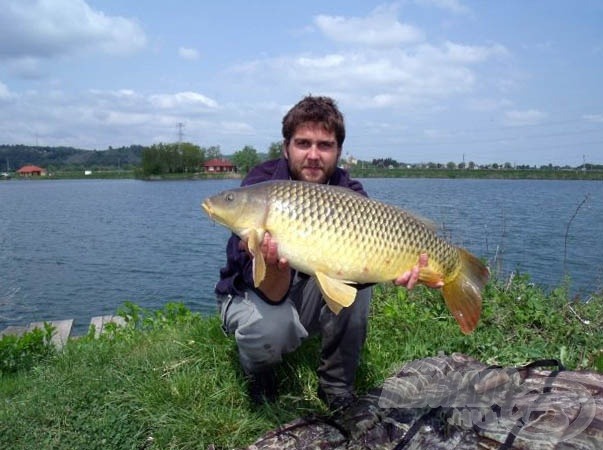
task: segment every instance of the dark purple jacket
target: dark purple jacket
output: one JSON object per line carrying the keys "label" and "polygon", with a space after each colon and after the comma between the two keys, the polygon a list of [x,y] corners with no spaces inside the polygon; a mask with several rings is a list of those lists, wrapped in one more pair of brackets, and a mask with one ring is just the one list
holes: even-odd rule
{"label": "dark purple jacket", "polygon": [[[251,260],[247,252],[239,248],[240,238],[233,234],[228,241],[226,249],[227,261],[226,266],[220,270],[220,279],[216,285],[215,292],[219,295],[232,295],[243,296],[247,289],[254,289]],[[281,158],[274,160],[269,160],[253,168],[244,179],[240,185],[244,186],[271,180],[287,180],[292,178],[288,166],[287,160]],[[338,168],[329,180],[328,184],[346,187],[367,196],[360,182],[350,178],[347,171]],[[264,296],[256,290],[262,298]]]}

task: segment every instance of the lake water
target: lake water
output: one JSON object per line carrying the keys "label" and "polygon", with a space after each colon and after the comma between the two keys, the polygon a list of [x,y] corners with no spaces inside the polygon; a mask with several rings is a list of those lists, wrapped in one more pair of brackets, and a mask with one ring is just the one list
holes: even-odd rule
{"label": "lake water", "polygon": [[[213,286],[225,259],[224,247],[230,232],[208,220],[199,205],[205,197],[239,184],[239,180],[152,182],[133,180],[68,180],[12,181],[0,182],[0,330],[9,325],[23,325],[32,321],[73,318],[76,333],[85,333],[91,316],[114,313],[126,300],[150,309],[160,309],[167,301],[182,301],[194,311],[214,313]],[[433,221],[451,241],[488,260],[499,276],[504,277],[516,269],[529,274],[536,283],[551,287],[558,285],[566,272],[571,276],[572,291],[587,295],[603,285],[603,183],[582,181],[384,179],[361,180],[372,197],[401,206]],[[564,252],[567,232],[567,263],[564,269]]]}

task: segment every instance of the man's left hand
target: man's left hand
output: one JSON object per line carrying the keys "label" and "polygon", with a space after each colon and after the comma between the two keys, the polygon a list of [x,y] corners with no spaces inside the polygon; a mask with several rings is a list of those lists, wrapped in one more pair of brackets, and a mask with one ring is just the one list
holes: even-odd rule
{"label": "man's left hand", "polygon": [[[411,269],[405,272],[394,280],[394,284],[405,287],[410,290],[414,288],[419,281],[419,275],[421,267],[427,267],[428,263],[428,255],[424,253],[420,255],[418,264]],[[434,284],[425,284],[431,288],[440,288],[445,284],[441,281]]]}

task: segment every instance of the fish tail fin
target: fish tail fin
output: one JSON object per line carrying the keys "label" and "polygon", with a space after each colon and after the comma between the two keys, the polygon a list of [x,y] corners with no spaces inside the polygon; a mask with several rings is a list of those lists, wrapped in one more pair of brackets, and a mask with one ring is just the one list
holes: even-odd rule
{"label": "fish tail fin", "polygon": [[482,299],[481,292],[488,281],[490,273],[488,268],[476,257],[464,249],[460,248],[458,249],[461,262],[461,266],[457,275],[443,286],[442,291],[447,307],[455,318],[461,329],[464,334],[470,334],[476,326],[480,318],[482,306]]}

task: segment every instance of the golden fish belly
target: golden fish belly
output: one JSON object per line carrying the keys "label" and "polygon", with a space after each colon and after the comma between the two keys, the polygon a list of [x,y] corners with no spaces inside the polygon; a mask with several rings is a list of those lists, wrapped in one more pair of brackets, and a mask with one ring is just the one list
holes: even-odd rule
{"label": "golden fish belly", "polygon": [[368,199],[349,190],[326,188],[320,185],[283,183],[273,185],[268,203],[269,209],[266,218],[265,227],[278,242],[280,255],[289,260],[292,266],[301,271],[312,275],[316,272],[321,272],[337,279],[362,283],[392,280],[415,265],[421,252],[428,253],[431,268],[442,274],[445,279],[454,276],[458,270],[460,262],[456,249],[440,238],[422,222],[398,208]]}

